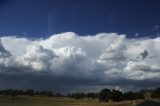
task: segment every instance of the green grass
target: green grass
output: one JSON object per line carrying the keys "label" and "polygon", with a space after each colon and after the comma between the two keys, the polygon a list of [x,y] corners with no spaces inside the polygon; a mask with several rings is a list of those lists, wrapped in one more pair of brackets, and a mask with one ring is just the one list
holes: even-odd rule
{"label": "green grass", "polygon": [[[98,99],[90,99],[86,98],[82,99],[74,99],[66,97],[51,97],[35,96],[34,97],[28,96],[18,96],[14,97],[14,98],[9,96],[7,97],[1,95],[0,98],[0,106],[134,106],[133,103],[133,101],[113,102],[115,103],[111,102],[105,103],[101,102],[100,103]],[[138,100],[135,102],[139,103],[143,100]]]}

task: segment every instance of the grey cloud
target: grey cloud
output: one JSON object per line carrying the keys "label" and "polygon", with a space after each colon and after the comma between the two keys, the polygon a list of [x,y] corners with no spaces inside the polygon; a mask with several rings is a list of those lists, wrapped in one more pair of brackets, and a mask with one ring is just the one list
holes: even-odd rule
{"label": "grey cloud", "polygon": [[147,50],[143,50],[145,51],[142,53],[140,53],[140,56],[143,58],[141,59],[145,59],[149,54]]}
{"label": "grey cloud", "polygon": [[[149,80],[134,80],[122,78],[114,79],[111,81],[106,81],[99,79],[92,79],[88,78],[84,79],[78,79],[71,77],[59,77],[57,76],[39,73],[35,73],[11,74],[6,74],[2,73],[4,74],[0,74],[0,82],[2,86],[1,85],[1,89],[10,88],[15,88],[22,89],[31,88],[39,90],[52,90],[55,92],[56,92],[60,91],[65,93],[69,91],[76,91],[78,86],[79,88],[79,90],[84,87],[86,86],[86,89],[80,90],[84,92],[90,87],[91,88],[95,86],[100,86],[98,87],[102,88],[105,86],[112,86],[113,88],[117,86],[121,86],[123,89],[127,89],[129,85],[130,86],[134,86],[132,90],[136,90],[144,88],[156,87],[160,84],[159,79]],[[97,91],[96,89],[95,91]]]}
{"label": "grey cloud", "polygon": [[3,57],[7,57],[11,55],[3,46],[1,42],[1,38],[0,41],[0,57],[2,58]]}
{"label": "grey cloud", "polygon": [[101,55],[100,58],[100,59],[105,60],[111,60],[115,62],[124,61],[126,58],[124,52],[126,48],[125,41],[125,36],[121,36],[119,37],[114,39],[114,42],[109,45],[104,51]]}

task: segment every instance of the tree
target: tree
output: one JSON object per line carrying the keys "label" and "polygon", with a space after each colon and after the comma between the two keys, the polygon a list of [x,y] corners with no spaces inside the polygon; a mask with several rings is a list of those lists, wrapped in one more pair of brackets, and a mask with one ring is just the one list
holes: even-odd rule
{"label": "tree", "polygon": [[70,96],[73,98],[78,99],[86,97],[85,96],[85,94],[83,93],[74,93]]}
{"label": "tree", "polygon": [[47,91],[46,93],[48,97],[52,97],[53,96],[52,91]]}
{"label": "tree", "polygon": [[11,90],[10,94],[13,98],[18,95],[18,90],[16,88],[15,90]]}
{"label": "tree", "polygon": [[124,93],[124,99],[127,100],[135,100],[136,98],[136,93],[131,91]]}
{"label": "tree", "polygon": [[62,93],[57,92],[55,95],[57,97],[63,97],[65,95],[60,94]]}
{"label": "tree", "polygon": [[92,98],[93,99],[99,96],[98,95],[97,93],[88,93],[85,95],[89,98]]}
{"label": "tree", "polygon": [[26,95],[34,96],[34,90],[32,89],[27,89],[25,92]]}
{"label": "tree", "polygon": [[38,89],[35,93],[35,95],[40,95],[40,91],[39,93]]}
{"label": "tree", "polygon": [[71,97],[71,94],[69,93],[68,92],[67,97]]}
{"label": "tree", "polygon": [[156,98],[160,98],[160,87],[159,87],[154,90],[153,91],[151,95],[151,97]]}
{"label": "tree", "polygon": [[24,95],[24,91],[22,90],[18,90],[17,93],[18,91],[18,95]]}
{"label": "tree", "polygon": [[113,89],[111,93],[111,99],[114,101],[118,101],[116,102],[121,101],[124,99],[123,94],[121,91]]}
{"label": "tree", "polygon": [[44,96],[45,94],[46,96],[46,91],[40,91],[40,93],[39,94]]}
{"label": "tree", "polygon": [[100,91],[99,96],[99,100],[103,102],[108,102],[111,97],[111,91],[108,89],[104,89]]}

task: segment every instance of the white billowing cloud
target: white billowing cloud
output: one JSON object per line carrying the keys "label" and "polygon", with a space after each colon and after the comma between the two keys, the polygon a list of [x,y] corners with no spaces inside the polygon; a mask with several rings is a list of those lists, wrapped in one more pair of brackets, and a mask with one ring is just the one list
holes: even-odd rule
{"label": "white billowing cloud", "polygon": [[107,61],[112,60],[115,62],[118,61],[122,61],[120,60],[124,61],[125,58],[124,53],[125,48],[126,50],[125,40],[125,36],[124,35],[120,35],[120,36],[115,37],[113,41],[110,45],[109,44],[107,48],[106,46],[106,48],[100,56],[100,59],[105,60]]}
{"label": "white billowing cloud", "polygon": [[77,48],[69,46],[65,46],[67,47],[63,47],[58,49],[54,49],[55,53],[60,56],[66,57],[70,57],[74,59],[78,58],[76,57],[80,57],[83,56],[81,57],[86,56],[86,53],[81,49],[83,48]]}
{"label": "white billowing cloud", "polygon": [[25,53],[26,53],[27,47],[28,46],[32,44],[33,42],[28,39],[24,38],[18,38],[14,36],[9,36],[11,37],[4,37],[0,38],[2,39],[3,46],[14,55],[18,55],[16,56],[21,55]]}
{"label": "white billowing cloud", "polygon": [[19,59],[19,62],[23,63],[21,64],[27,66],[31,66],[34,70],[38,70],[43,71],[48,69],[48,65],[49,67],[52,61],[53,61],[56,56],[52,50],[46,49],[39,45],[33,45],[32,47],[28,48],[27,47],[27,52],[22,56],[23,57]]}
{"label": "white billowing cloud", "polygon": [[67,32],[65,33],[57,34],[53,35],[46,39],[39,39],[35,40],[24,38],[14,37],[10,36],[6,37],[1,37],[0,46],[0,67],[1,67],[0,71],[3,70],[4,74],[6,69],[8,73],[16,70],[20,70],[17,72],[23,72],[27,71],[35,73],[47,73],[53,77],[63,78],[61,80],[65,77],[70,79],[74,79],[76,84],[76,80],[83,85],[82,81],[87,80],[84,84],[88,81],[93,85],[110,84],[120,85],[122,84],[117,82],[120,80],[125,80],[124,82],[129,83],[127,80],[137,81],[148,80],[148,79],[152,80],[156,79],[156,80],[160,81],[159,77],[160,73],[160,38],[156,38],[152,39],[148,38],[142,38],[130,39],[125,36],[127,35],[120,35],[116,33],[102,33],[95,35],[81,36],[76,34],[72,32]]}
{"label": "white billowing cloud", "polygon": [[127,77],[133,79],[139,80],[143,79],[141,80],[148,78],[148,79],[153,78],[159,78],[160,74],[159,71],[160,73],[160,66],[155,65],[151,64],[149,64],[146,62],[135,62],[131,61],[127,63],[127,67],[125,68],[126,76]]}

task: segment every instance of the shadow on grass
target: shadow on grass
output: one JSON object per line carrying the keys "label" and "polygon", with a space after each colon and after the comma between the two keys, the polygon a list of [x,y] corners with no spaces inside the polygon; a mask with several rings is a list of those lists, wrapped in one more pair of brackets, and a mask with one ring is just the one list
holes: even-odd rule
{"label": "shadow on grass", "polygon": [[143,102],[135,106],[160,106],[160,103],[153,101],[149,100],[147,100]]}

